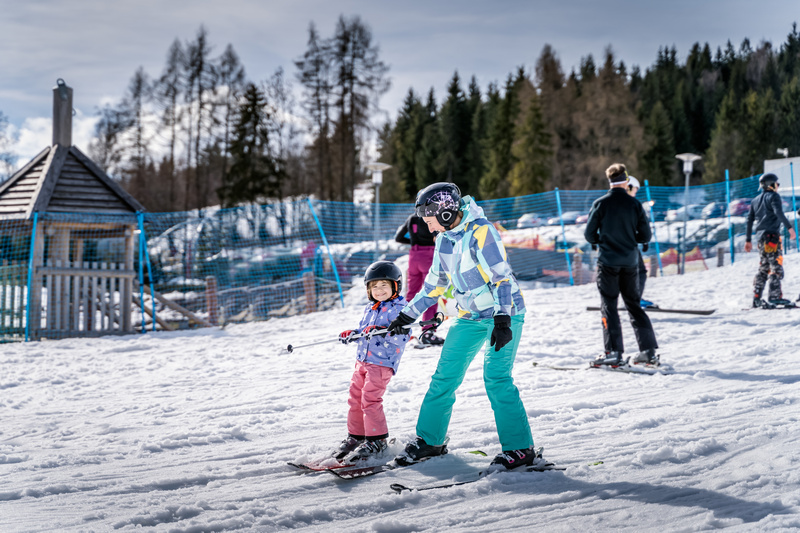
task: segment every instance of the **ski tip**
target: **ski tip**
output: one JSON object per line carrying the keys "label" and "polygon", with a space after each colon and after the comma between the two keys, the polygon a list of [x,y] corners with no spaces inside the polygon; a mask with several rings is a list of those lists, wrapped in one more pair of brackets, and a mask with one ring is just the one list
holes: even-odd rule
{"label": "ski tip", "polygon": [[390,485],[390,487],[395,493],[400,494],[407,491],[409,492],[413,491],[413,489],[398,483],[394,483]]}

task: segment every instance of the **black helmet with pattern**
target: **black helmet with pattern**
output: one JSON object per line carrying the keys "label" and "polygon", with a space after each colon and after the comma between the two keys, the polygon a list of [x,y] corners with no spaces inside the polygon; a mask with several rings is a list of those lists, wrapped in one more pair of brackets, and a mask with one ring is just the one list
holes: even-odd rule
{"label": "black helmet with pattern", "polygon": [[461,204],[461,193],[459,189],[455,184],[446,182],[439,182],[430,185],[418,192],[415,205],[416,214],[421,217],[436,217],[437,221],[446,229],[451,229],[456,220]]}

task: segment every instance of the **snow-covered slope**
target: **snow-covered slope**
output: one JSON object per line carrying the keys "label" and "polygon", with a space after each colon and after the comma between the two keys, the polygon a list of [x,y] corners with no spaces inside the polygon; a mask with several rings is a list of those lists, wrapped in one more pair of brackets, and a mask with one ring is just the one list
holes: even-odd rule
{"label": "snow-covered slope", "polygon": [[[729,527],[736,531],[797,530],[800,517],[800,310],[775,311],[747,310],[756,257],[750,255],[733,266],[700,273],[650,280],[645,296],[665,307],[717,308],[711,317],[652,314],[663,360],[676,367],[673,375],[632,375],[593,370],[562,372],[534,367],[533,363],[584,366],[602,347],[599,315],[584,309],[600,302],[594,286],[526,291],[528,311],[515,373],[538,446],[545,446],[545,457],[567,467],[565,472],[495,474],[476,483],[450,489],[394,495],[388,484],[422,485],[469,478],[490,460],[466,453],[479,448],[492,455],[500,451],[489,404],[483,389],[480,356],[474,361],[459,392],[450,429],[450,455],[417,466],[347,482],[325,473],[305,475],[292,472],[285,462],[324,455],[345,436],[347,392],[355,348],[332,343],[287,353],[284,346],[328,339],[358,322],[361,307],[213,330],[5,345],[0,360],[0,531],[122,531],[133,529],[180,532],[301,530],[400,532],[427,531],[691,531]],[[408,350],[386,395],[385,406],[396,453],[413,434],[417,412],[437,360],[436,349]],[[800,288],[800,254],[786,257],[786,294],[793,299]],[[629,352],[636,350],[632,330],[625,324]]]}

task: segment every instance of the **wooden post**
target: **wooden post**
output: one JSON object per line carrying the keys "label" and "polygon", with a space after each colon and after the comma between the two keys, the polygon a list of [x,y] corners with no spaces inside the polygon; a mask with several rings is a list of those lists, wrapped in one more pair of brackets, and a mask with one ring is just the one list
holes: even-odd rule
{"label": "wooden post", "polygon": [[650,257],[649,277],[657,277],[658,273],[658,260],[656,256],[655,255]]}
{"label": "wooden post", "polygon": [[[122,286],[120,308],[122,330],[126,332],[133,332],[132,319],[132,305],[133,279],[126,278],[121,282]],[[125,230],[125,259],[124,268],[129,271],[134,269],[134,253],[135,247],[134,226],[128,226]]]}
{"label": "wooden post", "polygon": [[717,247],[717,266],[719,267],[723,267],[724,265],[725,250],[721,247]]}
{"label": "wooden post", "polygon": [[213,276],[206,276],[206,305],[208,316],[208,321],[215,326],[219,324],[217,287],[217,279]]}
{"label": "wooden post", "polygon": [[303,284],[306,303],[306,313],[311,313],[316,311],[316,302],[315,279],[313,273],[309,271],[303,273]]}
{"label": "wooden post", "polygon": [[580,254],[576,253],[572,257],[573,275],[573,280],[576,285],[581,285],[584,283],[583,278],[584,272],[582,266],[582,259]]}
{"label": "wooden post", "polygon": [[36,233],[34,245],[34,257],[32,263],[33,270],[32,275],[32,282],[30,302],[31,308],[29,312],[30,321],[29,328],[29,335],[31,340],[35,340],[39,338],[41,326],[41,312],[43,281],[43,276],[37,273],[38,269],[44,266],[44,256],[45,236],[46,224],[41,224]]}

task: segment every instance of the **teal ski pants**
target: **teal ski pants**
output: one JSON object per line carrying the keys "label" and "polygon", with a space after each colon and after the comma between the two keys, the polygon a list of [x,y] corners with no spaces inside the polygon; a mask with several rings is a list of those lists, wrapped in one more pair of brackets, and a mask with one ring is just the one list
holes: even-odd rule
{"label": "teal ski pants", "polygon": [[494,325],[493,319],[475,320],[456,318],[447,335],[437,367],[421,407],[416,428],[417,435],[430,445],[442,445],[445,441],[457,389],[461,385],[469,365],[482,347],[486,346],[484,357],[484,384],[493,412],[502,450],[506,451],[529,448],[534,444],[526,412],[517,387],[513,384],[512,370],[521,335],[524,319],[522,314],[511,317],[512,340],[498,352],[489,343]]}

